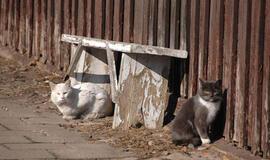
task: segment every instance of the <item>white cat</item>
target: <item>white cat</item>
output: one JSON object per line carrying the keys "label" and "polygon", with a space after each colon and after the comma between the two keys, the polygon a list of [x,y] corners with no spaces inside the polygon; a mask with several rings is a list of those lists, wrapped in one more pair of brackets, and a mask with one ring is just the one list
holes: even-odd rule
{"label": "white cat", "polygon": [[107,92],[102,88],[94,84],[90,83],[83,83],[71,86],[71,82],[72,81],[68,80],[64,83],[55,84],[52,82],[49,83],[51,88],[51,100],[57,107],[62,114],[64,119],[73,119],[80,118],[86,119],[101,118],[112,114],[113,109],[112,106],[112,102]]}

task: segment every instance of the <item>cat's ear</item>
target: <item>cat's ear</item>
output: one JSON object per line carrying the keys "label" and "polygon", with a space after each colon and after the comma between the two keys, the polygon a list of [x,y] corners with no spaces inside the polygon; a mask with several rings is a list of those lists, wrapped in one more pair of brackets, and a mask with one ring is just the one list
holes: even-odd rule
{"label": "cat's ear", "polygon": [[222,87],[222,80],[217,80],[215,84],[219,87]]}
{"label": "cat's ear", "polygon": [[54,90],[56,84],[52,83],[54,82],[49,82],[49,83],[51,90]]}
{"label": "cat's ear", "polygon": [[71,85],[71,80],[69,78],[65,83],[66,86],[70,87]]}
{"label": "cat's ear", "polygon": [[203,79],[199,78],[200,83],[202,86],[205,82]]}

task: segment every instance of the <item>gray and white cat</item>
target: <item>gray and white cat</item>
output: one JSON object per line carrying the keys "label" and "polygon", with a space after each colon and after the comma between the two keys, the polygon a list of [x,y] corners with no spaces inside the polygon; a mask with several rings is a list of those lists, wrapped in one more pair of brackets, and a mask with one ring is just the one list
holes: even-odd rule
{"label": "gray and white cat", "polygon": [[182,105],[177,114],[174,120],[172,128],[172,139],[174,144],[179,145],[185,145],[192,144],[195,146],[202,144],[208,144],[211,142],[208,136],[208,129],[209,125],[213,122],[219,110],[222,99],[222,89],[220,80],[216,81],[204,81],[200,79],[201,86],[197,94],[189,99]]}
{"label": "gray and white cat", "polygon": [[101,118],[112,114],[113,109],[112,106],[112,102],[107,92],[102,88],[94,84],[90,83],[83,83],[71,86],[71,82],[72,81],[68,80],[64,83],[55,84],[52,82],[50,82],[51,94],[51,100],[57,107],[62,114],[64,119],[74,119],[79,118],[88,119]]}

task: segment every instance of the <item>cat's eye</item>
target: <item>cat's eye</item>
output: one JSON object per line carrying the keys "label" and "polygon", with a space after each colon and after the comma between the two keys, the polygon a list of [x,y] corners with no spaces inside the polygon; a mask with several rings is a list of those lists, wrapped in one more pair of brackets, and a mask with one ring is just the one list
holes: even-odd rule
{"label": "cat's eye", "polygon": [[66,92],[63,93],[64,95],[68,93]]}

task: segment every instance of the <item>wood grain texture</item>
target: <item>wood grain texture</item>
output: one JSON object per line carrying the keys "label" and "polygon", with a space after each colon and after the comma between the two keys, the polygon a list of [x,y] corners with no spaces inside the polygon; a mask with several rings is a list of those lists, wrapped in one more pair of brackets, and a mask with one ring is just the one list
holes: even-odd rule
{"label": "wood grain texture", "polygon": [[48,44],[47,40],[47,36],[46,34],[47,28],[47,1],[42,0],[41,3],[41,11],[40,15],[41,17],[40,24],[41,22],[40,37],[40,52],[42,53],[40,53],[42,57],[41,58],[42,63],[46,63],[47,61],[47,42]]}
{"label": "wood grain texture", "polygon": [[192,17],[190,20],[190,32],[189,36],[190,42],[189,53],[189,66],[188,93],[188,97],[190,97],[194,96],[197,92],[198,72],[197,73],[198,67],[198,52],[199,40],[199,36],[197,36],[199,33],[199,12],[200,14],[199,5],[200,5],[199,0],[193,0],[189,2],[191,7],[190,10],[190,17]]}
{"label": "wood grain texture", "polygon": [[113,36],[113,9],[114,5],[113,2],[115,1],[111,0],[106,0],[106,9],[105,13],[106,11],[105,24],[105,35],[104,39],[108,40],[112,40]]}
{"label": "wood grain texture", "polygon": [[20,30],[19,32],[20,22],[20,1],[18,0],[14,0],[14,23],[13,38],[12,47],[17,50],[18,48],[19,40],[19,36]]}
{"label": "wood grain texture", "polygon": [[32,48],[33,32],[33,1],[31,0],[27,0],[26,3],[26,55],[27,53],[28,57],[31,57],[32,55]]}
{"label": "wood grain texture", "polygon": [[262,133],[261,146],[263,153],[263,157],[265,158],[269,158],[270,156],[270,134],[269,130],[270,126],[270,71],[270,45],[268,45],[270,42],[270,2],[266,0],[265,9],[265,24],[264,43],[264,54],[263,73],[263,82],[262,101]]}
{"label": "wood grain texture", "polygon": [[134,38],[133,37],[134,19],[134,0],[127,0],[125,1],[124,12],[124,25],[125,27],[123,29],[123,41],[126,42],[133,42]]}
{"label": "wood grain texture", "polygon": [[62,70],[62,66],[63,67],[61,62],[64,61],[61,58],[61,48],[60,50],[61,43],[60,38],[61,40],[61,32],[62,26],[61,15],[62,17],[61,9],[62,5],[61,7],[62,1],[60,0],[55,0],[54,3],[54,25],[53,36],[54,44],[53,42],[54,49],[53,53],[54,61],[55,66],[60,70]]}
{"label": "wood grain texture", "polygon": [[[66,34],[70,34],[71,32],[71,2],[68,0],[62,0],[62,14],[63,12],[62,21],[63,25],[62,32]],[[66,72],[69,66],[71,55],[71,48],[70,44],[64,43],[62,43],[61,46],[61,57],[62,61],[63,71]]]}
{"label": "wood grain texture", "polygon": [[[224,29],[224,33],[223,62],[223,89],[227,91],[226,100],[226,121],[224,134],[226,140],[231,141],[233,137],[234,133],[234,125],[235,97],[235,83],[236,73],[237,51],[237,41],[238,27],[237,29],[238,21],[238,12],[239,2],[234,0],[228,0],[225,4]],[[238,131],[235,135],[239,133]]]}
{"label": "wood grain texture", "polygon": [[54,41],[53,35],[54,25],[51,24],[54,24],[54,5],[53,0],[48,0],[47,3],[47,22],[46,33],[47,41],[46,45],[47,51],[45,59],[47,59],[47,64],[52,65],[54,64],[53,55],[54,49],[53,45]]}
{"label": "wood grain texture", "polygon": [[15,1],[10,1],[8,4],[8,26],[7,30],[8,28],[7,37],[7,45],[12,48],[13,37],[14,31],[13,33],[14,27],[14,14],[13,10]]}
{"label": "wood grain texture", "polygon": [[34,10],[32,11],[34,11],[33,24],[33,37],[32,52],[35,59],[35,60],[39,60],[40,58],[40,51],[41,53],[40,46],[40,39],[41,37],[40,32],[41,26],[40,21],[41,17],[40,13],[41,9],[41,1],[39,0],[34,0],[33,6]]}
{"label": "wood grain texture", "polygon": [[[180,36],[179,45],[179,49],[183,50],[187,50],[189,53],[189,39],[187,38],[189,33],[189,23],[188,19],[190,18],[189,12],[190,8],[190,1],[188,0],[183,0],[181,1],[180,18]],[[180,62],[180,95],[183,97],[188,97],[188,60],[185,60],[181,59]]]}
{"label": "wood grain texture", "polygon": [[208,71],[207,75],[209,80],[214,80],[221,79],[222,77],[222,68],[223,42],[223,32],[224,12],[224,4],[220,1],[211,1],[210,8],[210,13],[209,32],[209,38],[208,67]]}
{"label": "wood grain texture", "polygon": [[122,0],[114,0],[114,11],[113,28],[114,28],[113,31],[113,40],[118,41],[122,41],[123,39],[123,24],[122,24],[124,16],[123,11],[124,13],[124,1]]}
{"label": "wood grain texture", "polygon": [[94,32],[93,36],[96,38],[100,38],[103,39],[104,35],[104,28],[105,24],[104,21],[105,15],[104,11],[105,7],[105,1],[103,0],[95,0],[94,18]]}
{"label": "wood grain texture", "polygon": [[22,54],[24,54],[26,51],[26,2],[21,2],[20,5],[20,18],[19,22],[20,20],[19,29],[19,38],[18,51]]}
{"label": "wood grain texture", "polygon": [[265,6],[264,1],[252,1],[251,10],[252,8],[251,15],[251,26],[250,59],[250,66],[249,99],[249,114],[250,120],[249,127],[249,139],[251,143],[253,153],[257,153],[260,151],[261,135],[261,120],[262,112],[261,114],[262,102],[262,85],[263,51],[263,47],[261,47],[263,41],[264,27],[264,18],[263,20],[264,9],[263,7]]}
{"label": "wood grain texture", "polygon": [[7,16],[8,12],[8,2],[10,1],[6,1],[5,0],[1,1],[1,33],[2,39],[1,37],[1,42],[3,46],[6,45],[7,41],[7,36],[8,20]]}

